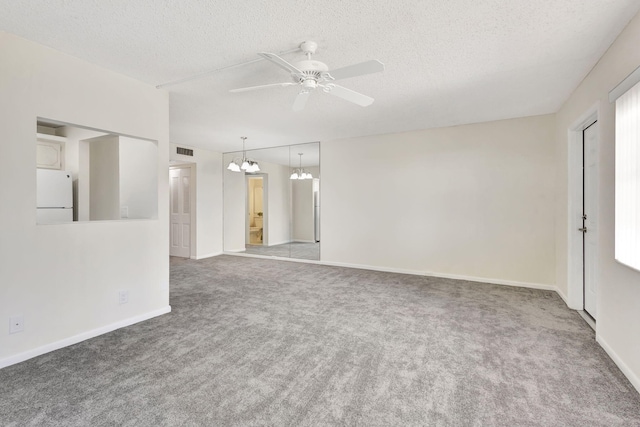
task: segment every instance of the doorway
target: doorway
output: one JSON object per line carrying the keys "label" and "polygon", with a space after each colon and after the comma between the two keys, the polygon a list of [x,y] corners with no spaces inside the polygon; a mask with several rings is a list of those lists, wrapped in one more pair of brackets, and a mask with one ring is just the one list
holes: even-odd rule
{"label": "doorway", "polygon": [[266,243],[266,201],[265,181],[266,177],[263,175],[253,175],[247,176],[246,183],[247,188],[246,219],[246,245],[265,245]]}
{"label": "doorway", "polygon": [[599,131],[597,107],[595,107],[569,131],[569,238],[568,304],[572,308],[580,311],[588,322],[594,327],[597,318],[598,258],[598,164],[599,140]]}
{"label": "doorway", "polygon": [[169,172],[170,198],[170,256],[190,258],[195,255],[195,196],[194,198],[195,176],[194,170],[195,165],[190,164],[176,166],[170,167]]}
{"label": "doorway", "polygon": [[578,229],[582,233],[583,259],[583,310],[595,320],[597,315],[596,292],[597,279],[596,275],[597,255],[597,224],[596,220],[597,210],[597,203],[595,189],[597,185],[597,156],[598,134],[598,124],[596,120],[583,130],[582,145],[583,160],[582,165],[582,181],[583,185],[582,194],[583,205],[582,214],[582,226]]}

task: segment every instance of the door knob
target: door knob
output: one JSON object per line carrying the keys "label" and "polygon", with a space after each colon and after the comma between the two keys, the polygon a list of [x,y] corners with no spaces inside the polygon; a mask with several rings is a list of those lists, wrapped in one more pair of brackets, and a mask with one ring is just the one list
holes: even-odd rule
{"label": "door knob", "polygon": [[585,227],[577,229],[581,232],[586,233],[587,231],[587,227]]}

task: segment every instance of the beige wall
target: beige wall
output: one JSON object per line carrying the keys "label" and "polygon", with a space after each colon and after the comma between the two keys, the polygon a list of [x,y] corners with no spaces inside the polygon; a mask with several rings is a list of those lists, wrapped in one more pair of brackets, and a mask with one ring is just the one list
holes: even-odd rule
{"label": "beige wall", "polygon": [[594,68],[565,103],[557,114],[556,145],[558,199],[556,217],[556,240],[557,262],[556,280],[561,293],[569,294],[567,249],[568,245],[568,148],[569,144],[567,132],[590,108],[597,107],[599,116],[599,207],[598,211],[599,223],[599,264],[597,306],[598,313],[597,326],[597,339],[640,391],[640,273],[614,261],[614,183],[615,161],[615,106],[608,101],[608,92],[640,65],[640,15],[637,15],[629,24]]}
{"label": "beige wall", "polygon": [[548,115],[479,124],[323,142],[321,151],[322,181],[322,261],[490,281],[553,288],[555,276],[554,233],[554,116]]}
{"label": "beige wall", "polygon": [[[0,32],[0,126],[3,130],[2,145],[3,166],[0,170],[0,291],[0,323],[7,325],[11,316],[24,315],[24,332],[10,335],[4,330],[0,335],[0,368],[36,355],[121,326],[169,311],[168,216],[168,97],[166,92],[9,34]],[[158,190],[159,218],[155,220],[92,222],[36,226],[35,130],[37,116],[158,141]],[[129,290],[129,302],[119,306],[117,293],[121,290]]]}

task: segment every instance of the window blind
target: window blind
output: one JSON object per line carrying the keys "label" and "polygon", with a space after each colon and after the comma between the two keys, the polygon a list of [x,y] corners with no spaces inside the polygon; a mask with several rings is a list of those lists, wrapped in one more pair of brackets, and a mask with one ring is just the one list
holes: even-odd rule
{"label": "window blind", "polygon": [[615,198],[615,257],[618,261],[640,271],[640,82],[636,84],[616,99],[616,131]]}

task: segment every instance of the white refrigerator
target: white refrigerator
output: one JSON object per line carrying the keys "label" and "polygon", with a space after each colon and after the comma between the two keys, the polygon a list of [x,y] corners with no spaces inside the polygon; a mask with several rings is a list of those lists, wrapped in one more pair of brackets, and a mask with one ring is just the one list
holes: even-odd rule
{"label": "white refrigerator", "polygon": [[37,169],[37,224],[47,224],[73,222],[73,195],[72,178],[71,173],[59,170]]}

